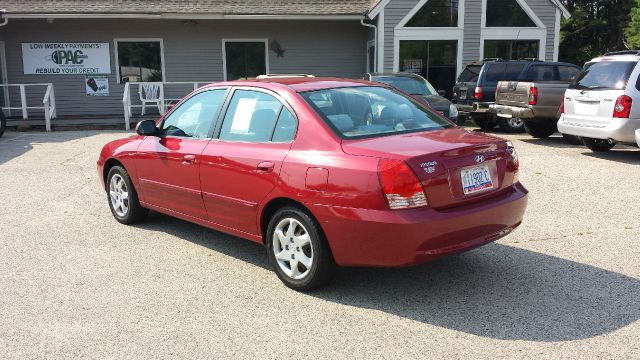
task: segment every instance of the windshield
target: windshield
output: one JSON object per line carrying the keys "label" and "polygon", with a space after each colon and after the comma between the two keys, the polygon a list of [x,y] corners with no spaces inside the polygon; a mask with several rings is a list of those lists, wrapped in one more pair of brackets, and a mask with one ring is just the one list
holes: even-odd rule
{"label": "windshield", "polygon": [[400,90],[411,95],[437,95],[437,91],[426,81],[408,77],[391,77],[387,76],[383,77],[377,77],[373,76],[372,81],[384,83]]}
{"label": "windshield", "polygon": [[628,80],[637,62],[627,61],[600,61],[602,62],[589,63],[585,65],[585,69],[581,72],[569,88],[581,90],[621,90],[625,89]]}
{"label": "windshield", "polygon": [[477,82],[480,71],[482,67],[483,66],[475,65],[470,65],[466,67],[465,68],[459,76],[457,81],[460,82]]}
{"label": "windshield", "polygon": [[411,98],[401,94],[391,89],[380,87],[350,87],[348,88],[326,89],[301,93],[302,96],[337,134],[344,138],[352,138],[371,137],[404,133],[443,129],[453,127],[451,123],[425,106]]}

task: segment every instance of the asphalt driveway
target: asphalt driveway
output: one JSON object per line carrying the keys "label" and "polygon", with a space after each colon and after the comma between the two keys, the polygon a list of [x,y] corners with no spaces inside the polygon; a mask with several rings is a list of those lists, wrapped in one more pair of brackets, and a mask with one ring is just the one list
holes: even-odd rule
{"label": "asphalt driveway", "polygon": [[367,358],[551,358],[640,358],[640,149],[622,148],[598,156],[583,147],[565,144],[559,136],[540,141],[524,135],[501,135],[514,141],[522,163],[521,180],[530,191],[530,201],[524,224],[514,233],[496,243],[461,255],[407,269],[342,269],[332,285],[310,294],[299,294],[284,287],[270,269],[262,246],[159,214],[132,228],[118,224],[111,216],[95,170],[95,160],[103,143],[126,135],[122,132],[82,132],[24,133],[8,132],[0,140],[0,359],[53,358]]}

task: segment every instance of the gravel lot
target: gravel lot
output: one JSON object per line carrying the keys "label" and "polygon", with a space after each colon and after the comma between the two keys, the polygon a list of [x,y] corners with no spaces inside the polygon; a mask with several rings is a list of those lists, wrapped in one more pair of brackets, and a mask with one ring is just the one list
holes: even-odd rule
{"label": "gravel lot", "polygon": [[575,358],[640,359],[640,149],[620,148],[598,156],[583,147],[567,145],[558,137],[538,141],[525,135],[501,135],[514,141],[522,162],[521,180],[530,191],[530,201],[524,225],[505,239],[465,254],[408,269],[342,269],[333,285],[311,294],[299,294],[284,287],[268,267],[266,254],[262,246],[155,213],[147,222],[134,227],[122,226],[111,217],[104,193],[100,191],[94,163],[103,144],[126,134],[122,132],[80,132],[30,133],[7,132],[0,143],[0,359],[54,358],[343,358]]}

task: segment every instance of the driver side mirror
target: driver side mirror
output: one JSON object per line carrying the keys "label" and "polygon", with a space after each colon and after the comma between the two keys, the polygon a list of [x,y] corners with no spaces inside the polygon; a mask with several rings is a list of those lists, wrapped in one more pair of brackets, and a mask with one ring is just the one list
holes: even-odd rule
{"label": "driver side mirror", "polygon": [[142,136],[157,136],[158,134],[158,129],[155,124],[155,120],[144,120],[140,122],[139,122],[136,127],[136,133]]}
{"label": "driver side mirror", "polygon": [[444,90],[437,90],[438,95],[442,97],[446,97],[446,91]]}

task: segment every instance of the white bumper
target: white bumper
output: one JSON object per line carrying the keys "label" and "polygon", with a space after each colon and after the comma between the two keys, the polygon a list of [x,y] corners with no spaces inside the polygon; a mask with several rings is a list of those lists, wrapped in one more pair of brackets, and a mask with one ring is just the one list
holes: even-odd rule
{"label": "white bumper", "polygon": [[613,118],[605,123],[594,124],[572,117],[567,119],[564,113],[558,122],[558,130],[560,133],[588,138],[603,139],[612,139],[617,142],[628,143],[633,143],[637,141],[637,134],[636,130],[640,129],[640,119],[625,119]]}

